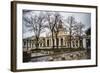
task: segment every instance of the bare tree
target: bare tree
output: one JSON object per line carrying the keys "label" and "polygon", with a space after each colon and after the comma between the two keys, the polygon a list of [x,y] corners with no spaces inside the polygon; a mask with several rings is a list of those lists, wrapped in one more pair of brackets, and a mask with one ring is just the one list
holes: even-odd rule
{"label": "bare tree", "polygon": [[72,35],[73,25],[75,22],[75,18],[73,16],[68,16],[67,21],[67,22],[69,25],[69,27],[67,27],[69,30],[69,36],[70,48],[71,48]]}
{"label": "bare tree", "polygon": [[58,49],[58,39],[59,27],[62,23],[61,16],[60,14],[55,12],[56,13],[51,13],[53,12],[49,13],[51,12],[47,12],[46,18],[48,23],[48,26],[47,26],[51,32],[52,36],[52,41],[53,45],[52,46],[54,50],[54,36],[56,39],[56,45]]}
{"label": "bare tree", "polygon": [[79,34],[80,46],[79,48],[83,48],[83,44],[82,43],[83,37],[82,36],[84,32],[83,30],[84,26],[84,23],[83,25],[80,21],[78,24]]}
{"label": "bare tree", "polygon": [[68,29],[69,28],[70,41],[70,49],[71,47],[71,42],[73,37],[76,36],[74,37],[78,36],[79,38],[79,42],[80,40],[79,44],[80,42],[79,48],[82,48],[82,44],[81,41],[82,43],[82,38],[80,37],[82,37],[84,25],[80,22],[77,22],[73,16],[69,16],[67,19],[67,22],[69,25]]}
{"label": "bare tree", "polygon": [[48,23],[47,28],[51,31],[52,37],[52,47],[54,50],[54,28],[56,24],[55,21],[53,14],[49,12],[48,11],[46,15],[47,23]]}
{"label": "bare tree", "polygon": [[37,50],[39,46],[39,40],[40,34],[44,32],[44,25],[43,25],[45,22],[45,15],[44,14],[40,12],[39,14],[31,15],[29,16],[31,17],[27,17],[23,16],[23,20],[28,24],[24,25],[28,28],[29,28],[29,31],[33,31],[34,32],[35,42],[36,40],[35,45]]}
{"label": "bare tree", "polygon": [[58,39],[59,41],[58,36],[60,30],[58,29],[62,28],[62,22],[61,15],[58,13],[57,13],[54,15],[55,19],[55,24],[56,24],[54,28],[55,37],[56,39],[56,45],[58,50],[58,44],[59,43]]}
{"label": "bare tree", "polygon": [[82,36],[84,32],[83,30],[84,26],[85,25],[80,22],[77,22],[74,26],[73,30],[74,30],[73,34],[74,36],[78,36],[79,38],[79,42],[80,40],[79,44],[80,43],[79,48],[82,48]]}

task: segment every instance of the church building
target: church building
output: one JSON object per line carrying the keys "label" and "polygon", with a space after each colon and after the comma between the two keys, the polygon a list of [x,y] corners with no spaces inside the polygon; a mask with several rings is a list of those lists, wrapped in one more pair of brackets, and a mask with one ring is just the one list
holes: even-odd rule
{"label": "church building", "polygon": [[[45,37],[40,37],[38,43],[39,43],[39,47],[37,48],[42,49],[52,49],[52,46],[54,46],[54,48],[56,48],[58,44],[58,48],[60,49],[63,48],[67,48],[65,49],[72,47],[70,48],[80,48],[78,47],[86,48],[86,36],[84,37],[83,35],[80,39],[79,36],[71,37],[71,38],[70,40],[70,35],[65,31],[62,25],[59,25],[59,32],[56,40],[55,32],[53,38],[54,45],[53,45],[52,40],[52,36],[53,35],[49,34]],[[35,37],[33,36],[28,38],[23,39],[23,47],[24,51],[35,49],[36,49],[35,42],[36,44]],[[70,45],[71,43],[71,46]]]}

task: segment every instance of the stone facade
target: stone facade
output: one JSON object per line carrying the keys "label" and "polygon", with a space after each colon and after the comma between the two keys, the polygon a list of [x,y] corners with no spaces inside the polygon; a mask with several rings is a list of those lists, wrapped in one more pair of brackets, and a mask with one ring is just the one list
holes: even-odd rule
{"label": "stone facade", "polygon": [[[64,31],[63,27],[61,26],[60,25],[58,36],[56,40],[55,33],[54,34],[53,38],[54,37],[53,39],[54,43],[54,48],[56,48],[57,47],[57,43],[58,43],[58,48],[70,48],[70,42],[71,44],[71,48],[80,48],[78,47],[86,48],[87,47],[86,44],[87,40],[85,39],[90,38],[90,37],[83,36],[79,38],[79,36],[71,37],[71,41],[70,38],[70,37],[68,33]],[[39,47],[37,48],[42,49],[51,49],[53,45],[52,41],[52,37],[51,34],[47,34],[49,35],[45,37],[40,37],[38,43],[39,43]],[[35,45],[35,37],[34,36],[29,38],[23,39],[23,46],[24,50],[31,50],[36,48]]]}

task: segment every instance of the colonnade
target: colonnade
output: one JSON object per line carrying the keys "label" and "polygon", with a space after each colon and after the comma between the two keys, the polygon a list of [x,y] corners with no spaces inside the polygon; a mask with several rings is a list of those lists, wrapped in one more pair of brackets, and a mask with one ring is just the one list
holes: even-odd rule
{"label": "colonnade", "polygon": [[[57,41],[55,37],[53,40],[52,39],[53,38],[49,38],[39,39],[42,41],[39,41],[39,48],[43,48],[41,49],[48,48],[52,48],[53,45],[52,40],[53,42],[54,40],[54,47],[57,47],[57,42],[58,44],[58,48],[63,48],[61,47],[66,48],[70,48],[70,41],[68,41],[64,38],[66,37],[59,37],[58,39],[57,37]],[[81,43],[79,40],[80,39],[77,39],[71,40],[71,48],[77,48],[81,45],[79,44],[82,43],[83,47],[86,48],[86,39],[84,38]],[[30,48],[35,49],[36,47],[35,46],[35,42],[32,40],[28,39],[24,39],[23,42],[23,48]]]}

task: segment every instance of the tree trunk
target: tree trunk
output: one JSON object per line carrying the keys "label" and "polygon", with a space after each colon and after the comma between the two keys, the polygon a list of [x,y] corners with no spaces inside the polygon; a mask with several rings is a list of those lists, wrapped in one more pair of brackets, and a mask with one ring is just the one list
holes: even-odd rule
{"label": "tree trunk", "polygon": [[71,27],[70,29],[70,49],[71,47]]}
{"label": "tree trunk", "polygon": [[57,38],[58,35],[56,33],[56,47],[58,50],[58,36]]}
{"label": "tree trunk", "polygon": [[36,38],[36,45],[35,43],[36,49],[40,49],[38,48],[39,46],[38,40],[40,39]]}
{"label": "tree trunk", "polygon": [[53,32],[52,33],[52,49],[54,49],[54,43]]}

